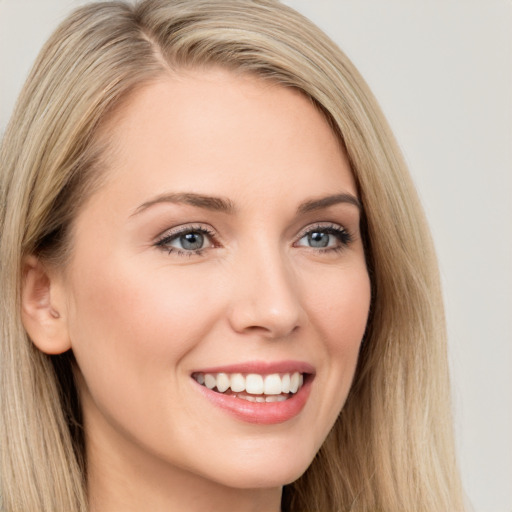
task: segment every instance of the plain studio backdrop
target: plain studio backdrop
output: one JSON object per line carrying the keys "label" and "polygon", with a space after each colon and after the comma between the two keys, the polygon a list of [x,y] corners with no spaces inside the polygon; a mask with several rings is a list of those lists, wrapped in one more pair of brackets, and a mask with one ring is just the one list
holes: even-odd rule
{"label": "plain studio backdrop", "polygon": [[[512,1],[505,0],[287,0],[287,4],[306,14],[330,35],[356,64],[377,97],[396,135],[411,169],[430,222],[440,261],[448,323],[458,452],[465,488],[476,512],[512,512],[512,114]],[[73,8],[84,2],[76,0],[0,0],[0,135],[4,130],[16,97],[40,47],[60,20]]]}

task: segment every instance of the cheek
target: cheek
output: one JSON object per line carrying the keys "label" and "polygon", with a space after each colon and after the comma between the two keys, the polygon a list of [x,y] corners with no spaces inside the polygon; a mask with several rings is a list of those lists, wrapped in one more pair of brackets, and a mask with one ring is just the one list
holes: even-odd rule
{"label": "cheek", "polygon": [[358,359],[360,347],[367,323],[371,296],[371,289],[369,277],[365,267],[359,265],[346,272],[334,276],[326,282],[322,293],[311,294],[310,320],[317,328],[323,344],[323,363],[328,370],[322,375],[317,376],[319,386],[327,399],[323,402],[321,415],[325,414],[327,425],[332,425],[337,417],[348,395],[354,375]]}
{"label": "cheek", "polygon": [[[165,268],[144,270],[142,265],[111,263],[88,269],[82,264],[80,276],[73,288],[73,305],[69,325],[73,348],[80,368],[90,390],[108,397],[104,390],[108,389],[114,402],[126,394],[143,399],[146,383],[157,387],[180,386],[180,381],[176,377],[181,371],[180,362],[207,334],[213,322],[218,318],[219,300],[207,291],[208,283],[203,283],[203,293],[187,279],[186,272],[170,276],[170,271]],[[199,304],[201,308],[200,322],[197,312]],[[165,375],[163,379],[156,379],[156,375]]]}
{"label": "cheek", "polygon": [[119,342],[125,349],[130,341],[145,349],[160,341],[166,345],[178,346],[183,338],[185,344],[198,328],[198,323],[193,321],[200,299],[201,311],[207,315],[212,308],[208,293],[201,294],[193,282],[189,282],[186,275],[172,275],[164,268],[157,271],[151,269],[145,272],[143,265],[103,265],[92,268],[90,272],[83,270],[73,289],[73,324],[78,327],[75,333],[80,338],[88,334],[87,338],[93,339],[99,336],[114,343]]}
{"label": "cheek", "polygon": [[336,275],[326,281],[321,289],[317,289],[316,293],[310,293],[308,298],[310,315],[313,321],[321,330],[329,356],[357,354],[366,326],[369,310],[371,293],[370,280],[365,267],[359,266],[345,270],[340,275]]}

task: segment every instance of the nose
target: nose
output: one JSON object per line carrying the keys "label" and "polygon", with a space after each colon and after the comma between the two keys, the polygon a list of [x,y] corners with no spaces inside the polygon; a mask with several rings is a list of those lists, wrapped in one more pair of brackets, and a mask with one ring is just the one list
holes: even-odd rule
{"label": "nose", "polygon": [[285,338],[305,324],[306,314],[300,299],[297,278],[290,264],[285,257],[277,251],[255,252],[240,259],[232,276],[233,290],[229,314],[229,320],[232,328],[239,333],[258,335],[270,339]]}

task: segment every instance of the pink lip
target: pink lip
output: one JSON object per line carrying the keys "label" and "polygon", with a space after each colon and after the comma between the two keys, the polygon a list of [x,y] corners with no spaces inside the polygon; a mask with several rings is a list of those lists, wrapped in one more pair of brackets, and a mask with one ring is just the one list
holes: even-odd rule
{"label": "pink lip", "polygon": [[311,374],[315,374],[315,369],[311,364],[299,361],[293,361],[288,361],[268,362],[258,361],[246,362],[224,366],[212,367],[200,369],[193,372],[194,373],[240,373],[244,374],[253,373],[264,375],[275,373],[290,373],[297,372]]}
{"label": "pink lip", "polygon": [[303,386],[298,392],[283,402],[277,402],[255,403],[211,390],[192,379],[198,390],[214,405],[224,410],[238,419],[245,422],[259,424],[273,424],[282,423],[295,417],[302,411],[308,399],[314,377],[314,368],[307,363],[292,361],[283,361],[274,363],[262,362],[254,362],[202,369],[196,373],[240,373],[244,374],[253,373],[263,374],[300,372],[306,374]]}

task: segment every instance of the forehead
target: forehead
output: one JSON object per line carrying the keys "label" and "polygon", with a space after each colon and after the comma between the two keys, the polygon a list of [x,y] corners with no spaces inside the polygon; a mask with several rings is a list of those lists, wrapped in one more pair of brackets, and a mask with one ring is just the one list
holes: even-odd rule
{"label": "forehead", "polygon": [[154,192],[162,183],[163,176],[174,191],[189,190],[191,186],[199,193],[223,193],[228,183],[244,185],[246,193],[255,192],[259,185],[264,184],[267,190],[273,186],[290,188],[292,179],[296,186],[302,181],[337,182],[349,192],[355,193],[354,181],[343,149],[324,116],[308,97],[298,91],[248,75],[238,75],[219,69],[204,71],[189,71],[175,76],[163,78],[134,92],[103,128],[103,133],[109,140],[108,171],[112,178],[127,180],[131,174],[138,174],[143,178],[137,186],[140,191]]}

